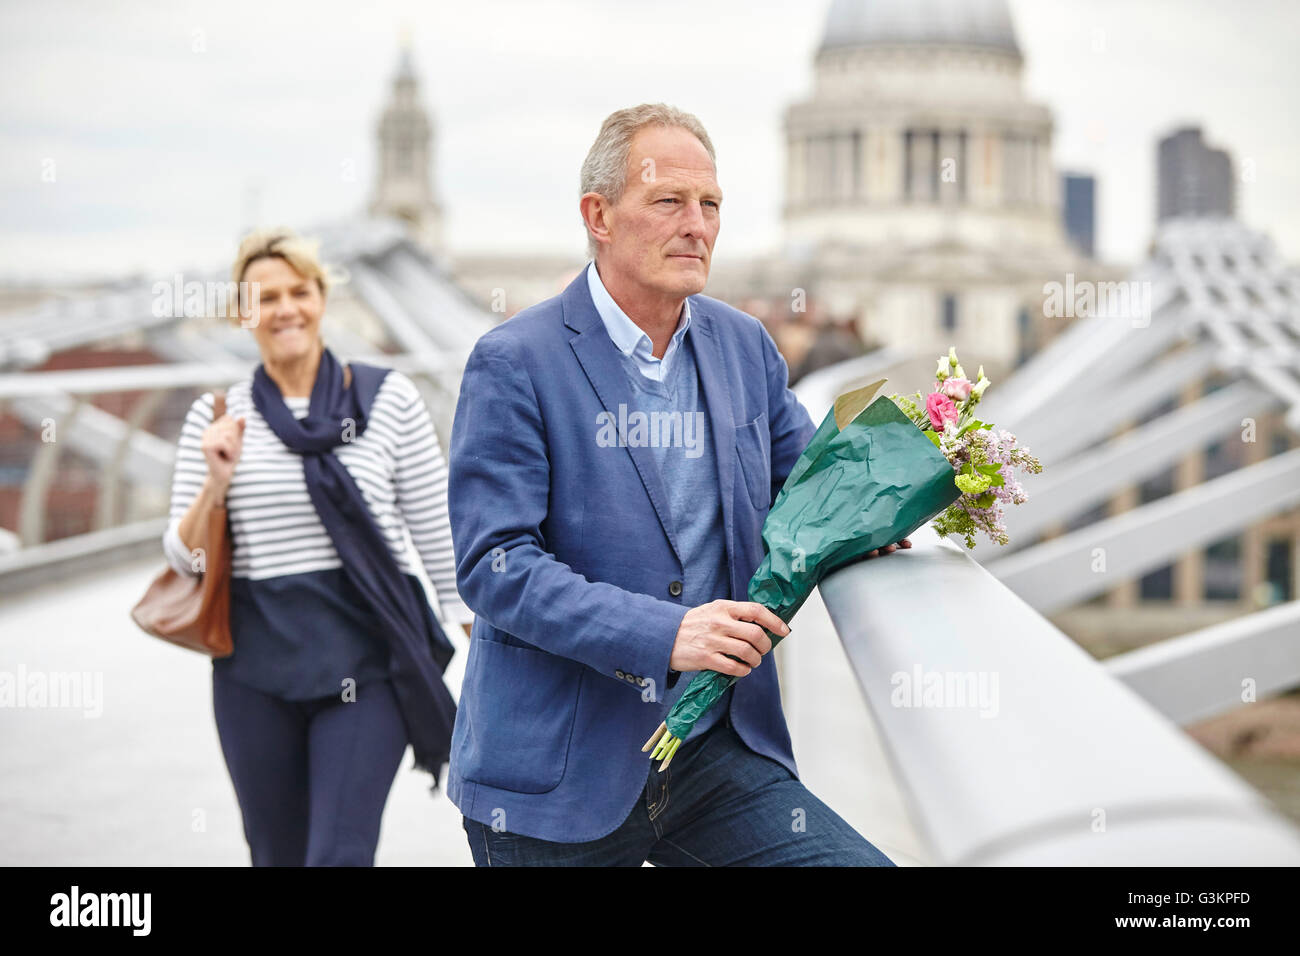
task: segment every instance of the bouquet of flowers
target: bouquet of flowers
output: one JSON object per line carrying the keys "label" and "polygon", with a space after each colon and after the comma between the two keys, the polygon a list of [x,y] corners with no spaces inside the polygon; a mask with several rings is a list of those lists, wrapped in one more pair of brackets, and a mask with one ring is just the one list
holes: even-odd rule
{"label": "bouquet of flowers", "polygon": [[[938,535],[959,535],[973,548],[975,531],[982,531],[1000,544],[1007,544],[1001,505],[1027,500],[1012,471],[1017,468],[1033,473],[1041,471],[1039,461],[1017,445],[1015,436],[976,419],[973,413],[989,384],[980,367],[977,383],[970,383],[952,350],[939,360],[935,389],[927,396],[876,398],[883,380],[841,395],[790,472],[765,521],[762,536],[766,555],[749,583],[748,596],[788,623],[823,577],[888,544],[896,543],[933,518]],[[737,678],[712,671],[699,672],[642,749],[665,768],[696,722]],[[767,631],[774,647],[782,638]]]}
{"label": "bouquet of flowers", "polygon": [[935,389],[926,396],[889,396],[937,447],[956,471],[953,481],[962,494],[934,519],[934,529],[939,536],[955,535],[963,538],[968,549],[975,546],[975,532],[980,531],[1002,546],[1009,542],[1003,519],[1003,504],[1021,504],[1028,499],[1014,472],[1016,468],[1034,474],[1041,473],[1042,465],[1026,448],[1018,447],[1015,435],[976,418],[973,413],[990,383],[980,365],[975,383],[971,384],[960,364],[954,349],[938,360]]}

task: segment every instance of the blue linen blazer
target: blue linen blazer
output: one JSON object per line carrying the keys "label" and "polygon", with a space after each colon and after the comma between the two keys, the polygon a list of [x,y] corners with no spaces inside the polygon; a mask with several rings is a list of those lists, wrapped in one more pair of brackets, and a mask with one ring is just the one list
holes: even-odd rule
{"label": "blue linen blazer", "polygon": [[[677,681],[668,663],[685,607],[680,597],[684,563],[675,543],[665,488],[649,447],[597,440],[606,411],[617,422],[621,403],[633,411],[635,400],[622,360],[593,303],[584,270],[560,295],[524,310],[478,339],[463,374],[449,448],[448,500],[460,596],[476,614],[453,736],[447,795],[467,817],[507,831],[557,842],[586,842],[609,834],[624,821],[645,787],[650,761],[640,748],[668,712],[663,693]],[[789,370],[760,321],[709,296],[690,296],[692,341],[717,459],[731,599],[747,600],[748,582],[764,555],[760,532],[771,502],[817,428],[787,385]],[[735,684],[729,716],[745,745],[797,772],[771,659]]]}

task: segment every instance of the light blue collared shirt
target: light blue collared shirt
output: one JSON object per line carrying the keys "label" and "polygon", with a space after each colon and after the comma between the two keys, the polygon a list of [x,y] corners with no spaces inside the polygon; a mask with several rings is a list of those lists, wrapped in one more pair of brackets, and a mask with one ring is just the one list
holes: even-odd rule
{"label": "light blue collared shirt", "polygon": [[660,382],[666,378],[671,360],[680,346],[691,320],[689,299],[683,301],[682,315],[662,359],[654,357],[652,339],[627,316],[604,287],[593,260],[587,271],[588,285],[596,308],[611,339],[622,352],[633,359],[641,373],[649,379]]}

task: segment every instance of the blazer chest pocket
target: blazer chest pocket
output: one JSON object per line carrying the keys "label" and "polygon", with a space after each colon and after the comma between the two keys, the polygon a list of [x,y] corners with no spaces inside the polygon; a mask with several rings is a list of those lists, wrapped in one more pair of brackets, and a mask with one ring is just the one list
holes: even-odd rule
{"label": "blazer chest pocket", "polygon": [[759,510],[769,509],[771,502],[771,480],[770,435],[766,413],[762,413],[751,422],[736,427],[736,447],[742,473],[752,504]]}

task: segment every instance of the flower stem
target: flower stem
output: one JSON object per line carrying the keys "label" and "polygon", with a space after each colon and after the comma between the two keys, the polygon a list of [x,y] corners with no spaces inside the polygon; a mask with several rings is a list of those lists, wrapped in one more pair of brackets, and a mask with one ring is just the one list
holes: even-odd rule
{"label": "flower stem", "polygon": [[670,733],[666,733],[660,740],[657,746],[651,756],[651,760],[661,759],[666,759],[670,753],[681,740]]}
{"label": "flower stem", "polygon": [[667,768],[681,743],[681,738],[674,738],[667,752],[665,758],[660,764],[659,771],[662,772]]}
{"label": "flower stem", "polygon": [[671,733],[666,733],[659,741],[651,755],[651,760],[659,759],[665,754],[668,747],[674,738]]}
{"label": "flower stem", "polygon": [[666,722],[662,722],[642,748],[642,752],[649,752],[666,732]]}

